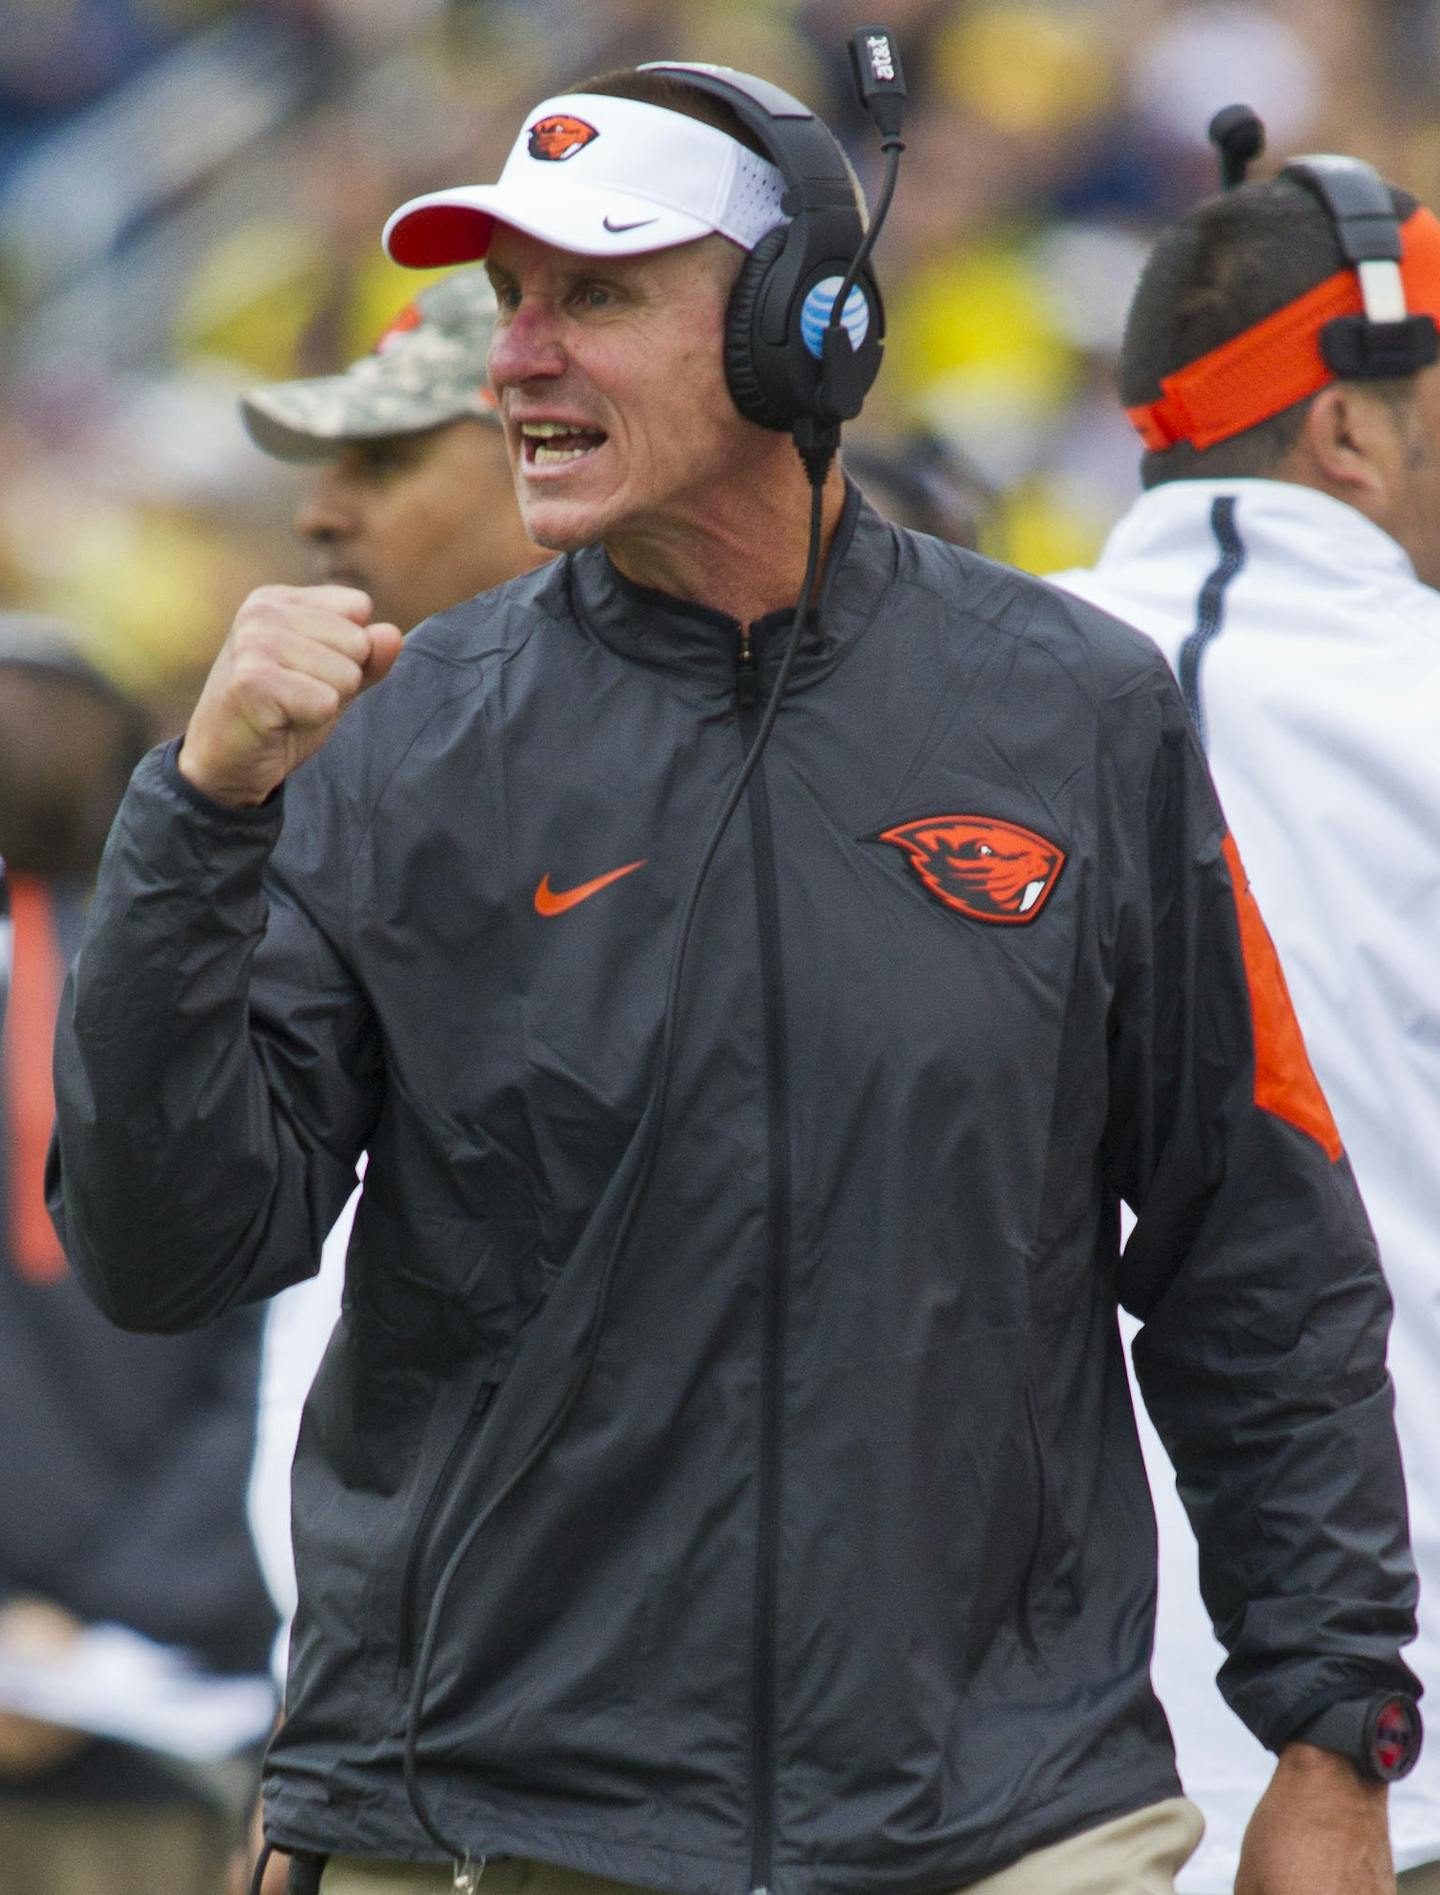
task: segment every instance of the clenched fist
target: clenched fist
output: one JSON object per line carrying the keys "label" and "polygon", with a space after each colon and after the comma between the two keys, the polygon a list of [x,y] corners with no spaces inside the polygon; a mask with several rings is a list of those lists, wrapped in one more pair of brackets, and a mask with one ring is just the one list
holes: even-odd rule
{"label": "clenched fist", "polygon": [[391,623],[368,623],[373,603],[363,591],[338,585],[261,587],[247,597],[213,666],[188,725],[179,756],[181,774],[212,800],[235,807],[261,804],[296,767],[325,743],[348,706],[363,690],[385,678],[400,653],[402,633]]}

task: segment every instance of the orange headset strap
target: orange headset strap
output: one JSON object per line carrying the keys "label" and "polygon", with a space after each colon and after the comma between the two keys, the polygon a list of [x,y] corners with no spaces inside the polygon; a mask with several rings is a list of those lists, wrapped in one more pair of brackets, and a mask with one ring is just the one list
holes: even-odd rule
{"label": "orange headset strap", "polygon": [[[1181,441],[1201,450],[1250,429],[1337,379],[1321,354],[1320,332],[1334,318],[1364,313],[1358,274],[1348,266],[1248,329],[1161,381],[1161,399],[1126,410],[1147,449],[1161,453]],[[1401,274],[1408,314],[1429,314],[1440,323],[1440,220],[1422,206],[1403,225]]]}

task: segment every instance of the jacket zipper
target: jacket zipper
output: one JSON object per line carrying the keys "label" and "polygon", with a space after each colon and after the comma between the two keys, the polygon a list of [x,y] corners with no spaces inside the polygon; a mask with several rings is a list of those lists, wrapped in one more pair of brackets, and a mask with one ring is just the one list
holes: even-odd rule
{"label": "jacket zipper", "polygon": [[[775,1725],[779,1514],[781,1496],[790,1224],[789,1117],[777,887],[771,820],[762,760],[748,788],[760,948],[762,1012],[766,1055],[769,1170],[762,1308],[760,1399],[760,1453],[752,1682],[752,1844],[750,1886],[755,1895],[766,1895],[771,1881],[775,1818]],[[736,685],[741,737],[747,754],[758,728],[759,664],[749,627],[741,629],[737,658]]]}
{"label": "jacket zipper", "polygon": [[757,720],[751,715],[758,702],[758,669],[751,630],[747,625],[740,628],[736,667],[736,688],[739,707],[743,749],[747,753],[753,738]]}

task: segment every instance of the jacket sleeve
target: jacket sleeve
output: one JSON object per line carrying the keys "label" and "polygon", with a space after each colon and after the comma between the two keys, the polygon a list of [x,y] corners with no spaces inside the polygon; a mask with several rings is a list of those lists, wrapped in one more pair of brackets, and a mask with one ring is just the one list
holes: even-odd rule
{"label": "jacket sleeve", "polygon": [[1201,1592],[1228,1657],[1218,1679],[1227,1701],[1261,1741],[1276,1751],[1329,1703],[1385,1689],[1418,1689],[1398,1651],[1415,1633],[1416,1585],[1385,1353],[1391,1306],[1371,1234],[1338,1133],[1310,1067],[1278,964],[1174,684],[1165,673],[1148,683],[1150,756],[1132,779],[1149,783],[1148,800],[1123,803],[1117,782],[1112,844],[1121,899],[1114,923],[1107,1157],[1110,1184],[1138,1217],[1119,1269],[1120,1299],[1143,1324],[1132,1353],[1140,1388],[1170,1456],[1199,1547]]}
{"label": "jacket sleeve", "polygon": [[268,806],[237,812],[210,803],[180,775],[173,745],[149,755],[135,774],[107,845],[82,946],[63,997],[56,1044],[57,1129],[47,1176],[51,1209],[72,1265],[101,1309],[123,1328],[159,1331],[186,1329],[315,1273],[324,1236],[354,1184],[356,1163],[379,1110],[381,1067],[375,1019],[337,944],[345,934],[353,837],[345,835],[312,761]]}

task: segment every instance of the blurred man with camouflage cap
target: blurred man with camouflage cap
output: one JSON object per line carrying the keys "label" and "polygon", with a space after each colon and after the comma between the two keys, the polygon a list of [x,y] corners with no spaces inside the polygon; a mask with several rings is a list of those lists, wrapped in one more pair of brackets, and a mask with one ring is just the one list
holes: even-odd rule
{"label": "blurred man with camouflage cap", "polygon": [[[295,513],[295,532],[311,551],[315,582],[355,586],[371,596],[375,613],[407,633],[427,618],[528,571],[551,556],[524,536],[504,439],[485,373],[497,305],[483,268],[458,269],[425,289],[387,328],[372,351],[342,373],[257,387],[241,399],[242,418],[255,444],[278,460],[320,464]],[[337,1316],[353,1200],[328,1238],[319,1275],[293,1287],[273,1303],[267,1325],[252,1515],[260,1558],[278,1605],[287,1619],[294,1607],[294,1577],[289,1545],[289,1475],[301,1403]]]}
{"label": "blurred man with camouflage cap", "polygon": [[[457,270],[424,290],[389,326],[372,351],[340,374],[278,383],[250,391],[240,401],[245,426],[261,450],[285,462],[320,463],[295,512],[294,531],[310,550],[316,582],[354,585],[371,596],[376,614],[408,632],[428,617],[525,572],[550,556],[527,539],[521,526],[504,438],[485,373],[495,314],[495,298],[483,268]],[[295,1576],[290,1540],[290,1471],[304,1398],[338,1316],[354,1197],[325,1242],[319,1274],[284,1291],[268,1310],[260,1378],[261,1400],[250,1494],[251,1523],[259,1560],[284,1623],[274,1662],[283,1681],[290,1618],[295,1608]]]}
{"label": "blurred man with camouflage cap", "polygon": [[245,426],[260,449],[282,461],[323,463],[296,510],[295,532],[311,551],[316,581],[353,585],[371,594],[376,613],[408,631],[431,614],[487,590],[548,558],[526,538],[520,523],[506,449],[484,370],[495,313],[494,296],[482,269],[459,270],[426,289],[388,328],[372,352],[339,374],[270,385],[248,392],[240,403]]}

